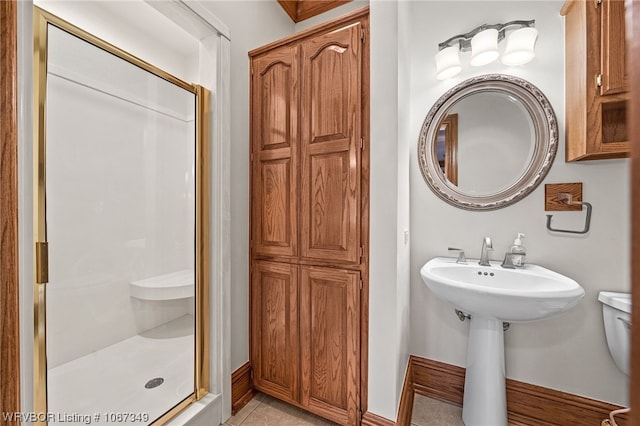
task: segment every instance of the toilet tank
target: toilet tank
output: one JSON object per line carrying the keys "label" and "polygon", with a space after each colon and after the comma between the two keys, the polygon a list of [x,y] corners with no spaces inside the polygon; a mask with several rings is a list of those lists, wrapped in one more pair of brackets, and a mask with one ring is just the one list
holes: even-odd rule
{"label": "toilet tank", "polygon": [[616,365],[624,374],[629,375],[630,342],[631,340],[631,293],[605,292],[600,292],[598,298],[603,305],[603,316],[606,338],[609,351]]}

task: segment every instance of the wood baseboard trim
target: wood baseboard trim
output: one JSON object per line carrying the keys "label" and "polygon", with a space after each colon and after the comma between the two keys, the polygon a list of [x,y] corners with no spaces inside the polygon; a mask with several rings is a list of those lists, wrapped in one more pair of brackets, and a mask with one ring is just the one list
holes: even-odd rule
{"label": "wood baseboard trim", "polygon": [[234,415],[241,409],[255,396],[255,392],[251,386],[251,367],[248,361],[232,373],[231,383],[232,403],[232,415]]}
{"label": "wood baseboard trim", "polygon": [[414,389],[415,393],[431,398],[440,400],[458,405],[462,405],[463,399],[464,387],[465,369],[460,367],[436,361],[418,357],[411,355],[409,361],[413,375],[412,381],[414,385]]}
{"label": "wood baseboard trim", "polygon": [[[621,406],[523,382],[507,379],[506,383],[508,416],[510,425],[534,426],[542,424],[552,424],[567,425],[571,424],[600,425],[602,420],[606,419],[611,411],[623,408]],[[409,364],[401,397],[398,425],[409,425],[411,412],[402,412],[403,401],[412,400],[415,393],[431,398],[458,405],[463,403],[465,369],[460,367],[411,355],[409,360]],[[629,425],[629,414],[616,416],[616,420],[620,426]]]}
{"label": "wood baseboard trim", "polygon": [[[600,425],[602,421],[608,417],[610,412],[625,407],[593,399],[556,390],[507,379],[507,401],[509,415],[524,424],[537,424],[553,422],[559,424],[589,424]],[[616,421],[619,426],[627,425],[629,421],[629,414],[616,416]]]}
{"label": "wood baseboard trim", "polygon": [[396,426],[396,422],[377,415],[369,412],[367,412],[363,415],[361,425],[364,426]]}
{"label": "wood baseboard trim", "polygon": [[404,381],[399,404],[397,423],[399,425],[410,425],[411,423],[415,390],[413,379],[414,376],[411,358],[407,365]]}

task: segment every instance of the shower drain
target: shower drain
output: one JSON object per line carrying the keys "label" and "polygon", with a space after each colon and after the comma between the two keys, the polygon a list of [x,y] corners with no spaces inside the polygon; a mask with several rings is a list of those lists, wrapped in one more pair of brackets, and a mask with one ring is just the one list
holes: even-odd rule
{"label": "shower drain", "polygon": [[145,388],[148,389],[152,389],[157,387],[164,383],[164,379],[160,377],[156,378],[154,378],[150,380],[145,384]]}

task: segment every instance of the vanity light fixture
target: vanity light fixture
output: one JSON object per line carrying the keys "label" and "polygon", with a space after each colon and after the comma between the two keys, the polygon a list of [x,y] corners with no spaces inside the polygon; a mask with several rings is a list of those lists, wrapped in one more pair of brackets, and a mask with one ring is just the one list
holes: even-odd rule
{"label": "vanity light fixture", "polygon": [[472,55],[470,63],[471,66],[482,66],[493,62],[499,57],[498,44],[498,31],[492,27],[479,32],[472,37],[471,42],[471,47]]}
{"label": "vanity light fixture", "polygon": [[535,56],[534,49],[538,34],[534,21],[516,20],[501,24],[484,24],[465,34],[456,35],[439,44],[439,51],[436,55],[436,77],[440,80],[451,78],[460,73],[462,69],[459,52],[471,51],[470,66],[483,66],[496,60],[500,55],[498,45],[505,37],[506,31],[511,31],[508,37],[505,51],[502,57],[502,63],[509,66],[522,65],[532,60]]}
{"label": "vanity light fixture", "polygon": [[535,56],[534,46],[538,36],[538,30],[533,27],[526,27],[513,31],[509,36],[505,51],[502,57],[502,63],[509,66],[516,65],[523,65],[531,61]]}
{"label": "vanity light fixture", "polygon": [[459,56],[459,45],[455,45],[446,47],[438,52],[435,57],[436,62],[437,76],[438,80],[445,80],[453,77],[461,72],[462,68]]}

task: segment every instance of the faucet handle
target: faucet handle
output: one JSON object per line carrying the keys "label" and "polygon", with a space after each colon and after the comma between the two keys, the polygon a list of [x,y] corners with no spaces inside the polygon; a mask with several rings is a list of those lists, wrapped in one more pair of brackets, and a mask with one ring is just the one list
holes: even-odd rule
{"label": "faucet handle", "polygon": [[507,252],[501,265],[502,268],[511,269],[515,269],[516,267],[514,263],[513,262],[513,253]]}
{"label": "faucet handle", "polygon": [[465,264],[467,263],[464,251],[463,249],[450,247],[447,249],[450,251],[458,251],[458,256],[456,262],[456,263],[460,263]]}

